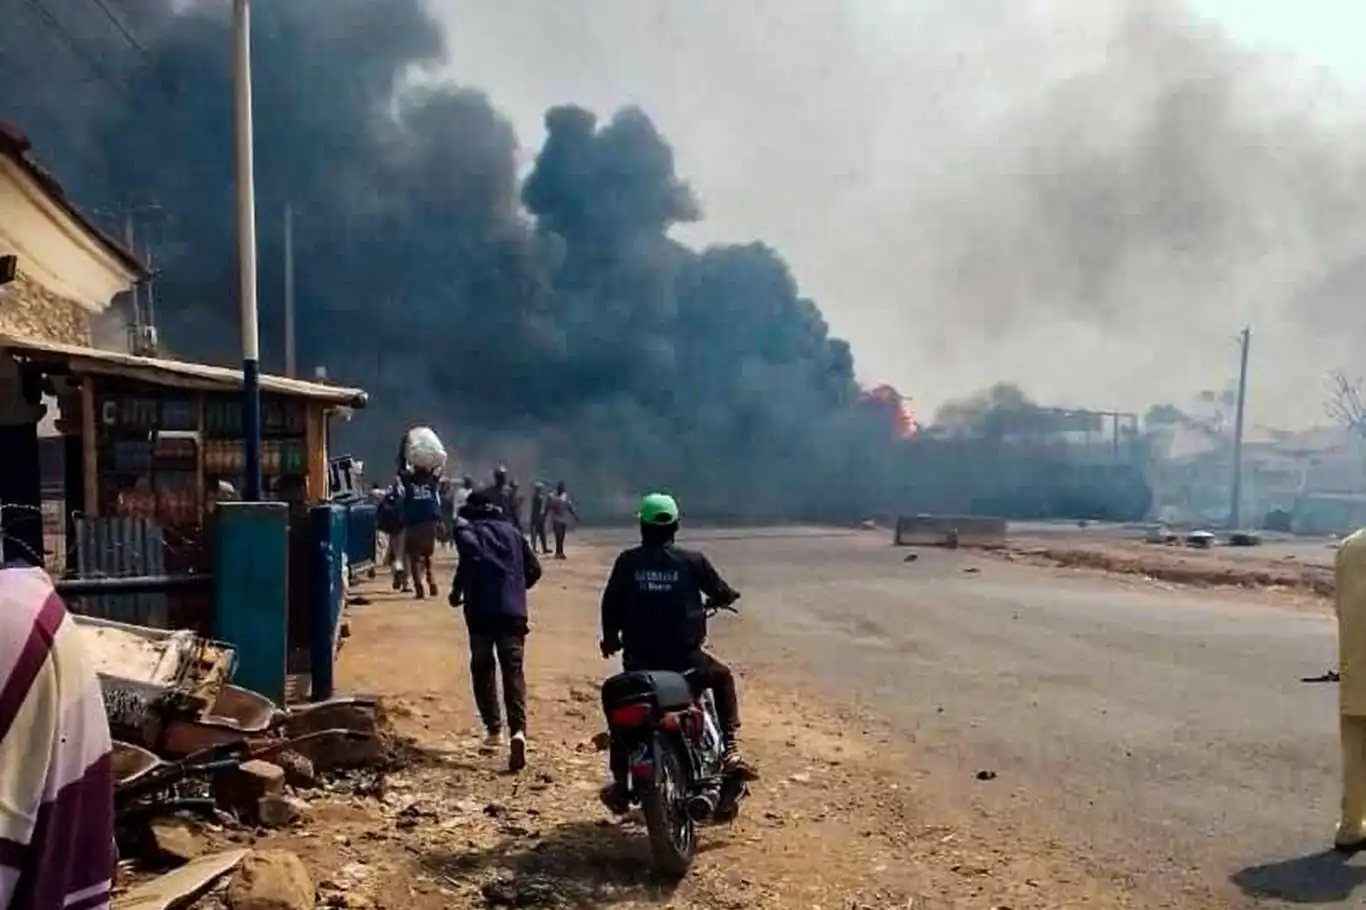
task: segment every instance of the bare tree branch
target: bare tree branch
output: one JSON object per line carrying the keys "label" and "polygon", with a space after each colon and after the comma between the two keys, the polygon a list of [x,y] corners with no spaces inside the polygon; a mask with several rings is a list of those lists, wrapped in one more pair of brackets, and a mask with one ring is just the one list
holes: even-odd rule
{"label": "bare tree branch", "polygon": [[1352,380],[1341,369],[1330,374],[1330,390],[1325,404],[1326,412],[1339,426],[1361,438],[1366,439],[1366,404],[1363,404],[1363,379]]}

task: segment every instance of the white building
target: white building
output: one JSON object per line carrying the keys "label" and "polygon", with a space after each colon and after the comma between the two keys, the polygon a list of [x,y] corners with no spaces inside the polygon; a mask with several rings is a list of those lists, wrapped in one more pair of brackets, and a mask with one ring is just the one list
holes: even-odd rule
{"label": "white building", "polygon": [[31,158],[29,141],[22,133],[0,121],[0,256],[17,256],[18,279],[0,289],[0,333],[82,345],[91,343],[91,318],[107,310],[114,296],[149,276],[144,266],[120,244],[102,232],[69,201],[59,183]]}

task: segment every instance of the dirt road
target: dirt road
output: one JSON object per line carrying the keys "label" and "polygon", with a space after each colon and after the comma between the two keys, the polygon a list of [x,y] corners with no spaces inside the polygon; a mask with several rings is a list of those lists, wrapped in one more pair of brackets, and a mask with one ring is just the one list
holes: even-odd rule
{"label": "dirt road", "polygon": [[[579,548],[569,563],[552,563],[535,595],[530,677],[533,689],[532,768],[517,778],[501,772],[503,756],[481,754],[468,689],[462,623],[443,601],[417,602],[370,589],[371,603],[354,608],[338,679],[344,690],[384,693],[400,730],[415,738],[402,769],[389,775],[380,790],[350,781],[310,795],[311,819],[303,830],[263,837],[258,844],[291,848],[306,860],[331,906],[429,908],[505,906],[739,908],[1012,908],[1200,906],[1162,892],[1141,895],[1130,880],[1051,842],[1047,835],[1005,814],[986,814],[970,806],[974,768],[944,778],[919,765],[913,745],[837,700],[825,700],[802,676],[779,669],[782,653],[802,654],[819,641],[783,617],[783,603],[803,582],[766,583],[761,576],[785,560],[794,539],[782,535],[759,541],[716,542],[716,554],[749,589],[754,616],[718,629],[719,646],[742,669],[746,746],[765,775],[734,827],[705,830],[697,868],[675,891],[649,874],[644,832],[635,821],[611,822],[596,801],[604,760],[589,743],[601,726],[596,685],[610,668],[596,653],[596,603],[607,551]],[[824,603],[832,592],[858,593],[833,576],[808,603]]]}
{"label": "dirt road", "polygon": [[301,853],[330,890],[351,892],[347,906],[478,907],[499,905],[886,908],[1228,907],[1249,905],[1271,890],[1301,903],[1350,900],[1366,869],[1313,855],[1330,839],[1336,795],[1333,690],[1297,681],[1332,665],[1332,619],[1271,602],[938,551],[907,564],[881,533],[731,532],[692,535],[745,594],[742,617],[714,623],[715,648],[742,671],[746,746],[765,772],[739,824],[706,831],[696,872],[674,893],[646,873],[643,831],[609,821],[595,800],[603,762],[588,742],[600,726],[595,686],[609,667],[595,655],[596,596],[614,535],[592,535],[567,563],[552,563],[533,603],[533,768],[517,779],[500,773],[501,756],[480,755],[469,697],[462,626],[443,601],[418,603],[382,593],[356,609],[339,674],[343,688],[389,695],[401,729],[417,739],[408,766],[390,777],[381,800],[344,789],[315,799],[313,824],[283,843]]}
{"label": "dirt road", "polygon": [[719,641],[753,667],[814,681],[829,698],[861,704],[869,716],[884,718],[894,733],[913,738],[922,781],[957,792],[978,768],[997,772],[996,780],[967,788],[977,810],[1053,833],[1069,849],[1129,878],[1142,890],[1239,903],[1275,892],[1298,902],[1344,897],[1366,872],[1318,854],[1331,836],[1337,795],[1335,691],[1299,682],[1336,663],[1332,617],[1272,597],[1153,584],[1140,579],[1049,569],[939,551],[924,551],[909,565],[876,534],[816,538],[719,540],[705,545],[747,593],[745,620],[719,631]]}

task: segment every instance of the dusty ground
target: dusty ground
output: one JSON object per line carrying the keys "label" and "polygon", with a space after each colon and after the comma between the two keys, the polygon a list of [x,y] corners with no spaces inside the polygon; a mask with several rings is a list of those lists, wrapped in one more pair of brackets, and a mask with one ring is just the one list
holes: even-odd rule
{"label": "dusty ground", "polygon": [[[349,786],[311,798],[314,815],[305,829],[260,841],[293,849],[305,859],[325,893],[349,892],[349,905],[418,908],[483,907],[504,901],[526,906],[732,908],[1011,908],[1203,906],[1198,894],[1139,893],[1129,877],[1083,860],[1022,817],[974,807],[968,792],[984,785],[968,767],[953,781],[930,776],[904,748],[910,744],[854,709],[824,702],[778,660],[743,677],[746,746],[765,774],[734,827],[705,830],[695,872],[673,893],[649,874],[643,828],[610,821],[595,799],[604,763],[588,742],[600,727],[595,685],[610,667],[596,655],[595,606],[606,551],[579,549],[569,563],[552,563],[534,599],[535,625],[529,647],[534,747],[531,767],[517,778],[501,772],[503,756],[480,755],[465,666],[465,639],[457,614],[439,601],[416,602],[371,589],[372,603],[352,609],[351,636],[341,654],[341,689],[383,694],[394,707],[398,728],[415,739],[418,750],[408,768],[389,777],[381,797],[355,794]],[[784,650],[765,647],[760,627],[738,624],[718,633],[739,656],[762,650],[775,659]]]}
{"label": "dusty ground", "polygon": [[[895,741],[913,740],[914,770],[922,784],[999,822],[1048,835],[1067,852],[1134,884],[1142,895],[1169,894],[1177,906],[1250,906],[1278,894],[1297,904],[1349,900],[1366,878],[1361,862],[1344,864],[1322,853],[1331,836],[1337,801],[1337,737],[1333,687],[1300,682],[1334,664],[1335,644],[1332,614],[1320,606],[1304,610],[1295,598],[1239,588],[1197,588],[1128,575],[1029,565],[966,552],[921,550],[913,563],[878,534],[846,534],[815,538],[701,540],[746,593],[744,618],[717,629],[718,644],[765,679],[777,672],[840,703],[856,704],[872,729],[886,728]],[[999,772],[988,785],[970,781],[976,768]]]}
{"label": "dusty ground", "polygon": [[480,755],[469,696],[462,625],[443,601],[418,603],[371,590],[372,603],[355,609],[339,672],[342,690],[386,694],[419,749],[378,798],[349,785],[311,797],[314,818],[301,832],[266,839],[297,849],[329,894],[347,891],[354,906],[481,907],[501,899],[575,907],[617,906],[855,908],[1252,907],[1275,903],[1361,905],[1366,866],[1327,853],[1337,796],[1333,687],[1300,683],[1332,665],[1334,627],[1319,598],[1225,586],[1209,588],[964,552],[920,551],[911,563],[882,534],[776,531],[690,534],[745,594],[742,617],[713,624],[714,645],[742,674],[747,747],[766,775],[734,828],[706,830],[696,871],[672,894],[648,874],[643,830],[609,821],[594,798],[604,766],[588,742],[599,727],[595,685],[610,668],[596,654],[595,604],[614,534],[593,535],[566,564],[552,563],[532,607],[533,766],[518,779],[499,774],[503,756]]}
{"label": "dusty ground", "polygon": [[1181,546],[1158,545],[1130,540],[1056,536],[1032,538],[1012,535],[1010,547],[995,554],[1003,558],[1041,565],[1138,576],[1148,579],[1193,586],[1243,588],[1315,602],[1333,596],[1332,551],[1322,543],[1307,549],[1278,546],[1243,548],[1219,546],[1205,551]]}

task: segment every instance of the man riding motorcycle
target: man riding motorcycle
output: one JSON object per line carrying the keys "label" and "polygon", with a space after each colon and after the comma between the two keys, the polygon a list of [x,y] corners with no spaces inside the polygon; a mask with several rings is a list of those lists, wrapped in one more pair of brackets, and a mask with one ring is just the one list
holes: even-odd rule
{"label": "man riding motorcycle", "polygon": [[[695,693],[711,688],[723,737],[725,770],[752,780],[758,775],[740,756],[737,739],[740,722],[735,680],[730,668],[703,649],[707,631],[704,597],[714,606],[729,606],[741,596],[723,580],[704,554],[674,545],[680,516],[676,499],[665,493],[651,493],[642,498],[638,515],[642,545],[621,552],[614,564],[601,600],[602,652],[605,659],[622,650],[624,670],[690,671]],[[613,782],[604,789],[601,800],[609,807],[620,811],[625,804],[625,756],[612,755]]]}

